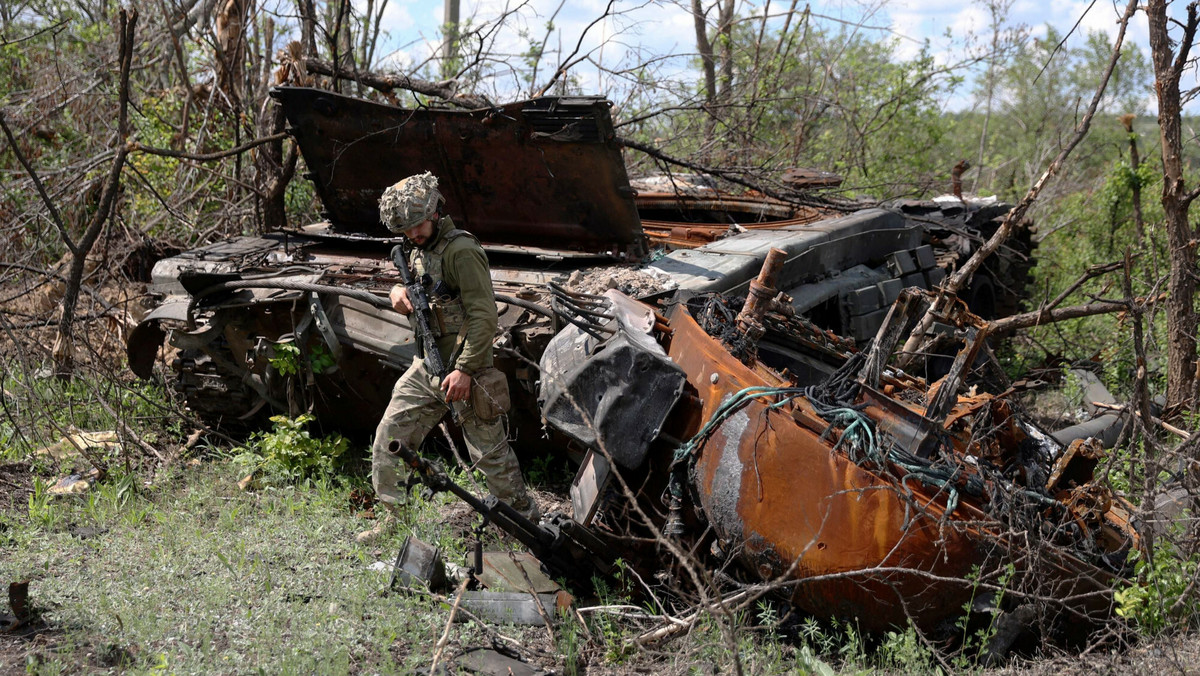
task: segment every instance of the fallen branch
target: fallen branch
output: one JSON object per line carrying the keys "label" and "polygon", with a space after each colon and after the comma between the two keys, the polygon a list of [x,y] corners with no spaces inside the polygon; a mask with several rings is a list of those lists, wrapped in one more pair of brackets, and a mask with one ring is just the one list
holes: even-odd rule
{"label": "fallen branch", "polygon": [[1050,310],[1056,308],[1069,296],[1081,287],[1085,282],[1096,277],[1121,269],[1124,266],[1122,260],[1105,264],[1099,264],[1091,266],[1073,283],[1050,302],[1039,308],[1039,310]]}
{"label": "fallen branch", "polygon": [[493,104],[484,97],[457,92],[457,83],[454,79],[434,82],[397,74],[385,74],[342,68],[334,69],[329,62],[313,59],[304,61],[307,72],[327,76],[350,80],[388,94],[396,89],[402,89],[425,95],[438,97],[453,105],[468,109],[490,108]]}
{"label": "fallen branch", "polygon": [[508,555],[510,560],[521,574],[527,586],[526,588],[533,602],[533,604],[539,614],[545,625],[550,643],[553,644],[557,641],[555,635],[553,628],[553,622],[545,610],[530,578],[525,568],[518,560],[514,552],[510,551]]}
{"label": "fallen branch", "polygon": [[[1186,440],[1190,438],[1192,434],[1182,429],[1165,422],[1156,416],[1150,416],[1151,421],[1160,426],[1168,432]],[[1097,408],[1119,412],[1123,412],[1128,409],[1128,405],[1119,405],[1093,401],[1091,404]]]}
{"label": "fallen branch", "polygon": [[257,138],[231,149],[204,154],[193,154],[169,149],[146,146],[136,142],[129,143],[129,151],[134,152],[143,152],[149,154],[184,159],[201,162],[213,161],[240,154],[261,145],[288,138],[289,134],[283,132],[269,136]]}
{"label": "fallen branch", "polygon": [[160,453],[153,446],[146,442],[133,430],[124,421],[123,417],[118,414],[104,399],[101,394],[93,389],[92,392],[98,404],[112,417],[121,430],[124,436],[130,439],[141,448],[146,455],[156,458],[161,462],[165,462],[164,456]]}
{"label": "fallen branch", "polygon": [[1093,303],[1050,310],[1040,310],[1014,315],[993,321],[988,323],[990,334],[1012,331],[1077,318],[1124,311],[1128,310],[1129,306],[1124,301],[1098,301]]}
{"label": "fallen branch", "polygon": [[452,625],[458,612],[462,596],[471,577],[465,577],[460,584],[456,593],[452,607],[443,632],[437,643],[432,659],[429,671],[431,676],[437,672],[437,666],[440,660],[442,654],[448,642]]}
{"label": "fallen branch", "polygon": [[[719,598],[712,603],[702,604],[691,613],[681,619],[667,618],[670,624],[644,633],[636,637],[629,643],[633,646],[640,647],[673,637],[690,629],[705,613],[720,610],[722,606],[739,602],[751,594],[751,590],[745,590],[725,598]],[[739,608],[734,608],[732,612],[736,612]]]}
{"label": "fallen branch", "polygon": [[[828,208],[839,208],[837,204],[816,200],[802,200],[778,192],[759,184],[744,179],[740,174],[692,162],[667,155],[660,150],[649,145],[623,137],[617,137],[616,141],[621,145],[644,153],[658,160],[702,173],[717,176],[733,183],[759,192],[767,196],[792,204],[798,204]],[[861,209],[863,205],[857,204],[852,209]]]}

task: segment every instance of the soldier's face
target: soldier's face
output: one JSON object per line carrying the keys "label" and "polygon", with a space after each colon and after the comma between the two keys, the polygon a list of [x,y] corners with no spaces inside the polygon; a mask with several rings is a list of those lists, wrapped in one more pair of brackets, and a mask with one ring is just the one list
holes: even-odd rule
{"label": "soldier's face", "polygon": [[403,232],[404,236],[406,237],[417,246],[422,246],[431,239],[434,229],[434,221],[430,218],[421,223]]}

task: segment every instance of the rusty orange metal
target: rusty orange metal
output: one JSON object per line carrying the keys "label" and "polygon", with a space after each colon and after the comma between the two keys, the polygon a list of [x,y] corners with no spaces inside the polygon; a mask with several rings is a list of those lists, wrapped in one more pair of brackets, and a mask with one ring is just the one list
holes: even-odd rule
{"label": "rusty orange metal", "polygon": [[639,192],[635,199],[640,214],[643,231],[652,244],[665,245],[675,248],[696,248],[728,235],[733,227],[747,230],[762,229],[776,230],[813,223],[837,214],[835,210],[786,203],[759,195],[738,196],[708,192],[698,194],[655,192]]}
{"label": "rusty orange metal", "polygon": [[[863,386],[858,406],[881,433],[911,439],[916,454],[924,434],[932,435],[959,467],[961,478],[940,488],[921,482],[899,467],[856,462],[843,450],[834,450],[842,429],[824,418],[806,398],[754,397],[713,429],[697,448],[692,481],[703,513],[717,535],[717,546],[762,580],[783,582],[792,602],[813,615],[856,620],[863,629],[879,630],[915,622],[926,629],[960,615],[980,591],[971,582],[974,570],[995,571],[1010,563],[1015,567],[1014,594],[1035,587],[1049,598],[1067,599],[1063,611],[1073,618],[1095,617],[1109,611],[1112,574],[1080,559],[1065,547],[1038,547],[1006,531],[979,500],[960,491],[978,453],[1014,452],[1024,433],[1013,424],[1007,402],[984,396],[959,399],[944,426],[931,431],[921,408]],[[684,370],[702,409],[688,432],[693,434],[724,405],[750,387],[787,388],[792,384],[760,363],[743,364],[700,327],[681,303],[667,316],[673,332],[667,342],[670,357]],[[1115,550],[1138,543],[1120,503],[1109,516],[1095,515],[1103,501],[1091,493],[1074,496],[1076,517],[1103,522],[1108,544]],[[969,420],[986,409],[998,430],[981,443]],[[888,385],[895,391],[909,386],[896,380]]]}

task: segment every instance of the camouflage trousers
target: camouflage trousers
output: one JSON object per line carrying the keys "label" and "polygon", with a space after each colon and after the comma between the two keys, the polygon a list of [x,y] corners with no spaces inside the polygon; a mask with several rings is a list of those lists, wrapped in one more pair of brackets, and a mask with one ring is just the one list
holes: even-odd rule
{"label": "camouflage trousers", "polygon": [[[390,401],[377,427],[373,446],[372,479],[377,496],[385,503],[404,504],[407,498],[402,486],[409,476],[409,469],[399,457],[387,449],[394,439],[412,450],[418,449],[426,436],[447,412],[448,405],[439,387],[439,380],[426,371],[422,360],[417,359],[395,384]],[[462,422],[462,430],[473,465],[485,474],[488,491],[520,511],[526,509],[530,504],[517,459],[508,442],[504,417],[489,423],[478,418],[468,402],[453,402]],[[478,387],[473,380],[472,388]]]}

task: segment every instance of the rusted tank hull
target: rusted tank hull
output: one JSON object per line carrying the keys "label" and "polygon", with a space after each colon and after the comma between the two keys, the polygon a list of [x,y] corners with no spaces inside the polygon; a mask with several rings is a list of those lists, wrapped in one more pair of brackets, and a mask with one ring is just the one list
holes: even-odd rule
{"label": "rusted tank hull", "polygon": [[385,187],[406,176],[430,170],[438,178],[454,222],[486,242],[569,250],[626,252],[635,256],[643,252],[639,219],[613,130],[608,101],[597,97],[550,97],[473,111],[426,108],[406,109],[313,89],[280,86],[271,93],[281,104],[312,173],[311,179],[335,231],[387,238],[391,236],[378,221],[378,199]]}
{"label": "rusted tank hull", "polygon": [[[902,627],[910,620],[929,630],[958,616],[997,581],[987,576],[1012,564],[1015,573],[1004,582],[1012,588],[1039,586],[1041,593],[1068,600],[1065,609],[1082,619],[1106,613],[1110,603],[1106,590],[1111,577],[1063,552],[1031,550],[1029,541],[1015,545],[991,531],[997,523],[974,504],[963,501],[947,516],[947,495],[916,481],[900,481],[864,468],[832,448],[838,434],[823,438],[827,425],[802,396],[774,409],[766,397],[751,400],[711,431],[697,451],[692,479],[705,517],[717,534],[718,545],[754,576],[777,581],[797,606],[814,615],[855,621],[866,630]],[[790,385],[768,370],[751,368],[730,357],[725,347],[703,331],[680,304],[669,316],[672,329],[668,354],[684,370],[704,409],[698,420],[710,420],[720,406],[749,386],[786,387]],[[984,584],[974,584],[983,570]]]}

